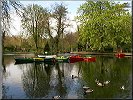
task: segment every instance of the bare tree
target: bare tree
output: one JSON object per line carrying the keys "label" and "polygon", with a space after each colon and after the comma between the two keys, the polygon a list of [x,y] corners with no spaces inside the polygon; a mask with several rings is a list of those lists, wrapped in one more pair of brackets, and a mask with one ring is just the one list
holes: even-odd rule
{"label": "bare tree", "polygon": [[[66,17],[68,12],[66,7],[61,3],[62,4],[55,4],[55,6],[53,8],[53,12],[51,12],[50,16],[51,14],[50,18],[54,18],[52,19],[56,20],[56,25],[55,26],[51,28],[50,25],[50,20],[48,20],[47,26],[48,34],[51,40],[54,45],[51,47],[55,46],[55,52],[57,53],[59,50],[59,41],[61,37],[61,36],[64,32],[64,29],[69,25],[65,25],[67,24],[65,23],[67,19]],[[54,30],[55,37],[52,36],[53,34],[52,35],[53,31],[51,30]]]}
{"label": "bare tree", "polygon": [[47,20],[48,13],[47,9],[40,6],[36,4],[32,4],[34,5],[30,5],[26,7],[25,7],[23,11],[24,11],[23,17],[21,21],[22,21],[22,25],[24,29],[26,29],[30,36],[32,36],[33,39],[35,44],[36,50],[37,50],[36,53],[38,53],[39,43],[40,45],[39,40],[40,42],[43,36],[44,36],[46,31],[45,30],[46,26],[45,24]]}
{"label": "bare tree", "polygon": [[[4,52],[4,44],[5,34],[9,32],[9,29],[11,25],[11,20],[10,11],[12,8],[15,9],[15,10],[17,14],[17,15],[21,16],[21,9],[23,8],[22,4],[18,1],[12,0],[1,0],[0,3],[1,3],[2,11],[1,10],[2,14],[1,12],[2,16],[1,14],[2,18],[1,20],[2,24],[1,22],[2,27],[1,31],[2,30],[1,40],[3,41],[1,41],[2,45],[2,50],[1,48],[2,56]],[[2,57],[2,64],[3,62],[3,56]]]}

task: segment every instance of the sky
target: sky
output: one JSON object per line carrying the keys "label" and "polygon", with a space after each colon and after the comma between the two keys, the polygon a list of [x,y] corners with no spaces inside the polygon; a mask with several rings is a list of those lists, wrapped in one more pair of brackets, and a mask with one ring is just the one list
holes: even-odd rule
{"label": "sky", "polygon": [[[69,16],[70,20],[74,20],[74,16],[76,15],[77,9],[78,8],[79,8],[81,4],[85,2],[86,1],[75,1],[77,2],[73,1],[63,1],[63,4],[66,5],[67,9],[68,7],[68,18]],[[21,22],[19,16],[18,18],[14,12],[11,16],[13,20],[12,22],[12,26],[15,26],[10,28],[11,32],[12,35],[16,35],[16,34],[20,33],[21,28],[20,24]],[[62,1],[19,1],[25,6],[26,6],[30,4],[34,4],[32,3],[37,4],[43,6],[41,7],[51,8],[51,5],[55,5],[53,4],[58,3],[60,4]],[[72,32],[76,31],[76,28],[77,26],[75,22],[71,22],[73,26],[71,29]]]}
{"label": "sky", "polygon": [[[81,5],[86,2],[84,1],[80,1],[82,0],[76,1],[73,0],[73,1],[68,0],[70,1],[65,0],[67,1],[64,0],[56,1],[57,0],[53,1],[49,1],[51,0],[47,1],[45,0],[39,1],[33,0],[35,1],[19,1],[25,6],[26,6],[30,4],[34,4],[32,3],[37,4],[43,6],[41,7],[51,8],[51,5],[55,5],[53,4],[58,3],[60,4],[62,1],[64,5],[65,4],[68,9],[68,17],[71,19],[69,20],[74,20],[74,16],[76,15],[77,10],[80,6]],[[13,17],[12,26],[13,26],[15,27],[11,27],[10,31],[11,29],[11,34],[14,35],[16,35],[21,32],[19,31],[22,30],[20,24],[21,23],[20,18],[15,15],[15,13],[11,14],[12,19]],[[72,21],[71,22],[71,24],[74,26],[70,28],[68,29],[73,32],[77,30],[77,27],[76,22]],[[114,2],[116,2],[124,3],[125,2],[130,2],[131,4],[131,0],[124,0],[120,1],[122,0],[118,0]]]}

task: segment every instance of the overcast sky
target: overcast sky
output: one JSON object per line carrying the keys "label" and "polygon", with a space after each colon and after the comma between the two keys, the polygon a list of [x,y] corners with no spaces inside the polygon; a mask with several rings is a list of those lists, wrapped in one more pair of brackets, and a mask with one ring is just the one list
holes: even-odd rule
{"label": "overcast sky", "polygon": [[[34,0],[36,1],[19,1],[25,6],[31,4],[37,4],[43,6],[41,7],[51,8],[51,5],[54,5],[56,3],[60,4],[61,3],[65,4],[68,9],[68,13],[69,11],[68,16],[71,20],[73,20],[75,15],[76,15],[77,10],[80,6],[81,5],[86,2],[84,1],[73,1],[75,0],[71,1],[66,1],[64,0],[60,1],[62,0],[58,1],[54,0],[56,1],[45,1],[47,0],[38,1]],[[12,23],[14,27],[15,28],[11,27],[11,28],[10,31],[11,29],[11,34],[15,35],[19,33],[21,29],[20,22],[20,18],[19,18],[14,14],[11,15],[11,16],[14,20],[13,19]],[[76,23],[75,22],[71,22],[73,26],[70,30],[73,32],[76,31]],[[131,3],[131,0],[119,0],[115,1],[118,2],[122,3],[127,2]],[[131,9],[130,10],[131,12]]]}

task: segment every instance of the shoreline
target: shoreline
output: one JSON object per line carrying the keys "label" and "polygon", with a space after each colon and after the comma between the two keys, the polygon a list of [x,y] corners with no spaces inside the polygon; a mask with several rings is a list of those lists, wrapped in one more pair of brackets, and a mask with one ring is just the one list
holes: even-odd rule
{"label": "shoreline", "polygon": [[[110,53],[106,53],[92,52],[69,52],[72,54],[85,54],[98,55],[113,55],[117,53],[115,52]],[[25,52],[27,53],[21,52],[22,53],[18,52],[15,53],[13,52],[9,53],[5,53],[2,55],[26,55],[24,54],[29,55],[34,55],[36,54],[29,52]],[[132,53],[122,52],[123,53],[127,56],[132,56]]]}
{"label": "shoreline", "polygon": [[[115,52],[109,53],[105,53],[93,52],[72,52],[70,53],[81,54],[85,54],[98,55],[113,55],[117,53]],[[121,52],[127,56],[132,56],[132,53]]]}

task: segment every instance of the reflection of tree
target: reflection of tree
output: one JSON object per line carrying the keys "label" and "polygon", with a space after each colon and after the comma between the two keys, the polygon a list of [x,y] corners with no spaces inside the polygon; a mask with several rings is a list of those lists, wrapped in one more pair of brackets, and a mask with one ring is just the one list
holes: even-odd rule
{"label": "reflection of tree", "polygon": [[3,62],[2,62],[4,66],[2,67],[7,66],[14,62],[14,60],[13,56],[8,55],[4,55],[4,57]]}
{"label": "reflection of tree", "polygon": [[30,98],[38,98],[43,97],[48,93],[49,85],[49,77],[47,77],[47,74],[45,70],[45,66],[42,65],[44,64],[37,64],[35,63],[31,66],[27,66],[29,67],[23,74],[23,78],[22,76],[23,80],[23,84],[24,90],[25,91],[27,96]]}
{"label": "reflection of tree", "polygon": [[[64,82],[62,82],[64,77],[64,66],[62,65],[61,67],[62,67],[62,70],[60,69],[59,63],[56,64],[56,68],[58,70],[58,84],[57,84],[57,89],[59,93],[62,96],[66,94],[66,87],[65,84],[63,84]],[[63,63],[62,64],[63,64]]]}
{"label": "reflection of tree", "polygon": [[9,87],[6,87],[3,83],[2,86],[2,99],[7,99],[8,98],[6,94],[7,94],[7,92],[9,89]]}
{"label": "reflection of tree", "polygon": [[[129,94],[131,90],[129,87],[131,87],[131,84],[128,84],[132,81],[129,78],[129,76],[131,72],[131,60],[130,62],[129,58],[119,59],[115,59],[116,58],[110,57],[99,56],[98,58],[97,56],[97,61],[93,63],[85,63],[83,62],[79,65],[82,66],[82,77],[86,84],[87,85],[91,87],[95,91],[95,95],[91,94],[88,98],[112,98],[117,97],[124,98],[122,97],[120,97],[119,94],[122,96],[127,97],[125,96],[129,96]],[[97,86],[95,82],[95,80],[96,78],[102,82],[107,81],[105,80],[110,80],[110,83],[106,86],[102,88]],[[121,92],[120,88],[123,84],[125,86],[127,90],[123,92],[125,93],[123,94],[121,94],[122,90]],[[116,60],[114,62],[114,59]],[[107,69],[109,70],[106,70]]]}

